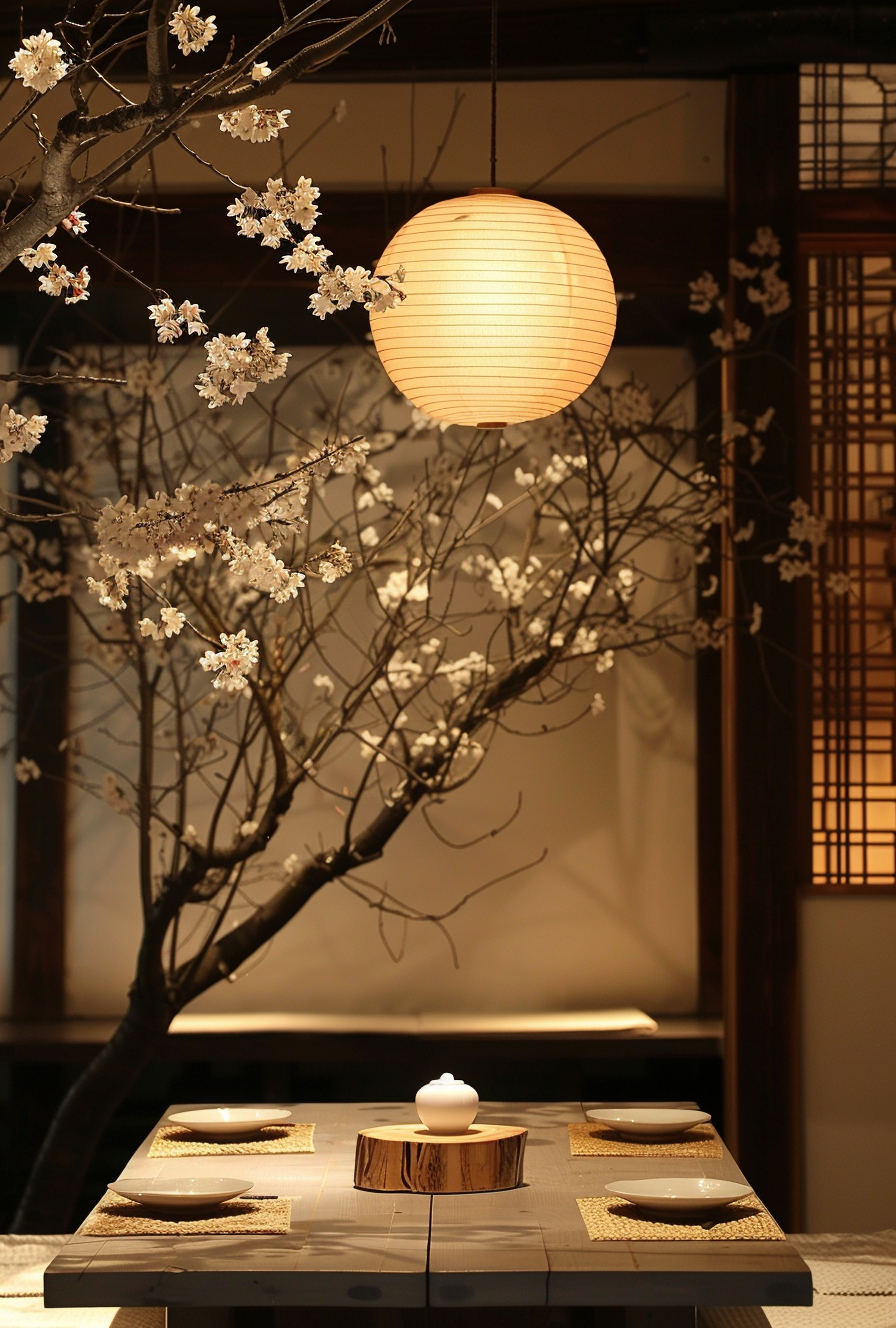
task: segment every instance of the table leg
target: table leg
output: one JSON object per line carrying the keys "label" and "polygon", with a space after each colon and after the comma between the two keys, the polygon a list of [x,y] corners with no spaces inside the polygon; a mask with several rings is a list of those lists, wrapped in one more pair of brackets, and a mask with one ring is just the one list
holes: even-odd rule
{"label": "table leg", "polygon": [[187,1306],[185,1307],[168,1307],[167,1312],[167,1328],[236,1328],[236,1316],[240,1311],[224,1307],[203,1307]]}
{"label": "table leg", "polygon": [[684,1306],[666,1307],[659,1306],[655,1307],[627,1307],[625,1322],[626,1328],[695,1328],[696,1310],[694,1306]]}

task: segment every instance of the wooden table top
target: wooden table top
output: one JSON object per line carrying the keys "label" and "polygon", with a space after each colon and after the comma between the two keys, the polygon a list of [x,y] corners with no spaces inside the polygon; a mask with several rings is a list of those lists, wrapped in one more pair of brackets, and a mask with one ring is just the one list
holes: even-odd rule
{"label": "wooden table top", "polygon": [[292,1197],[291,1233],[278,1236],[72,1237],[45,1273],[45,1304],[49,1307],[114,1305],[217,1306],[288,1305],[322,1306],[695,1305],[812,1304],[811,1272],[786,1241],[590,1241],[575,1199],[603,1193],[606,1182],[654,1175],[704,1176],[744,1180],[727,1149],[722,1159],[571,1157],[566,1124],[584,1120],[588,1103],[483,1103],[478,1120],[528,1127],[524,1185],[512,1190],[485,1194],[437,1196],[365,1192],[353,1188],[354,1143],[359,1128],[414,1120],[411,1104],[287,1104],[295,1121],[316,1123],[314,1155],[233,1155],[149,1160],[147,1153],[155,1128],[125,1168],[123,1178],[213,1174],[253,1178],[254,1192]]}

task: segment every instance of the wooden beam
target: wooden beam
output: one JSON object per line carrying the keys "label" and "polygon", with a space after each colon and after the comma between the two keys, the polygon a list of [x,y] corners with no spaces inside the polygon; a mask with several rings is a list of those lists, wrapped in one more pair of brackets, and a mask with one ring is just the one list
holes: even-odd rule
{"label": "wooden beam", "polygon": [[[66,752],[59,748],[68,731],[69,603],[63,596],[44,603],[18,601],[17,680],[17,758],[31,758],[41,769],[41,778],[16,786],[12,1012],[16,1019],[54,1020],[64,1015],[67,815]],[[41,461],[46,467],[62,469],[65,463],[65,438],[58,395],[47,393],[40,403],[49,420],[41,445]],[[39,510],[27,500],[57,501],[50,491],[26,489],[19,498],[19,509],[25,513]],[[59,543],[59,532],[54,523],[36,528],[36,539]]]}
{"label": "wooden beam", "polygon": [[[164,279],[173,292],[211,286],[222,288],[239,286],[253,267],[252,289],[312,290],[313,279],[303,274],[288,275],[278,263],[285,251],[265,250],[238,235],[235,222],[225,212],[236,191],[159,195],[159,205],[181,209],[179,214],[161,217],[97,203],[89,205],[91,244],[150,282],[154,236],[158,230],[162,246]],[[673,294],[687,307],[687,282],[710,264],[724,258],[727,234],[724,198],[569,193],[542,195],[543,200],[573,216],[595,239],[608,259],[617,289],[636,292],[643,290]],[[374,265],[394,232],[418,209],[456,194],[430,192],[409,198],[404,192],[359,191],[324,190],[321,217],[316,229],[339,263]],[[110,287],[132,288],[131,283],[118,271],[85,251],[92,273],[91,293]],[[4,273],[4,288],[32,291],[36,285],[33,275],[17,264]],[[145,323],[145,294],[133,287],[133,301]]]}
{"label": "wooden beam", "polygon": [[[800,1050],[798,995],[798,915],[800,887],[807,869],[810,840],[807,791],[809,746],[806,714],[809,680],[809,645],[802,630],[804,587],[781,585],[776,570],[758,560],[741,565],[739,614],[747,616],[754,601],[765,609],[760,637],[739,633],[735,645],[736,691],[724,690],[722,700],[732,721],[734,740],[723,775],[734,795],[735,823],[727,828],[737,878],[726,882],[725,954],[726,1099],[735,1131],[726,1126],[729,1142],[762,1197],[787,1230],[800,1230],[801,1187]],[[729,210],[732,253],[743,259],[759,225],[771,226],[782,242],[782,276],[791,282],[797,308],[798,74],[794,71],[736,74],[731,80]],[[799,491],[800,454],[794,317],[778,324],[771,355],[738,362],[733,385],[738,417],[748,419],[774,405],[776,431],[761,462],[753,468],[749,482],[737,480],[735,520],[756,519],[756,545],[780,537],[781,515],[765,513],[750,500],[753,476],[782,510]]]}

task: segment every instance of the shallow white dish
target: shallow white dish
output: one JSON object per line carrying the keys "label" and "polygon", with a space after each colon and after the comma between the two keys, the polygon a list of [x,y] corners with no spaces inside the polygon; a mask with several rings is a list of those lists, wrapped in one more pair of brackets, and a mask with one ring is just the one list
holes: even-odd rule
{"label": "shallow white dish", "polygon": [[685,1109],[655,1108],[620,1108],[612,1109],[589,1110],[586,1114],[590,1120],[610,1126],[621,1134],[632,1137],[668,1137],[680,1134],[693,1126],[711,1121],[710,1114],[702,1111]]}
{"label": "shallow white dish", "polygon": [[606,1191],[614,1196],[628,1200],[645,1209],[664,1212],[690,1212],[720,1208],[737,1200],[749,1197],[753,1192],[749,1186],[733,1182],[702,1177],[684,1178],[663,1178],[629,1181],[606,1185]]}
{"label": "shallow white dish", "polygon": [[199,1135],[211,1138],[255,1134],[262,1126],[283,1123],[291,1114],[289,1110],[234,1107],[219,1108],[203,1108],[174,1113],[167,1118],[172,1124],[189,1129]]}
{"label": "shallow white dish", "polygon": [[123,1179],[108,1185],[108,1189],[122,1197],[135,1201],[147,1207],[170,1210],[174,1209],[209,1208],[246,1193],[255,1183],[244,1178],[198,1177],[170,1177],[162,1179]]}

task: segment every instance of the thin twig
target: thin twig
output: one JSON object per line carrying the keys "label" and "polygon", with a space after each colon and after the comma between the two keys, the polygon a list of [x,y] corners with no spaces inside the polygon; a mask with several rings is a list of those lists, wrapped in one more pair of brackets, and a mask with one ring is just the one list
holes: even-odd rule
{"label": "thin twig", "polygon": [[595,144],[621,129],[635,122],[653,115],[690,97],[690,91],[684,93],[648,109],[626,118],[618,122],[594,136],[571,153],[559,163],[547,172],[527,186],[524,192],[529,193],[545,182],[582,153]]}
{"label": "thin twig", "polygon": [[93,384],[126,385],[127,379],[108,377],[97,377],[62,374],[52,374],[44,375],[13,372],[11,373],[0,373],[0,381],[9,382],[19,382],[35,385],[80,384]]}
{"label": "thin twig", "polygon": [[129,209],[168,215],[181,215],[183,209],[177,208],[170,208],[138,203],[105,195],[95,195],[91,201],[102,202]]}

